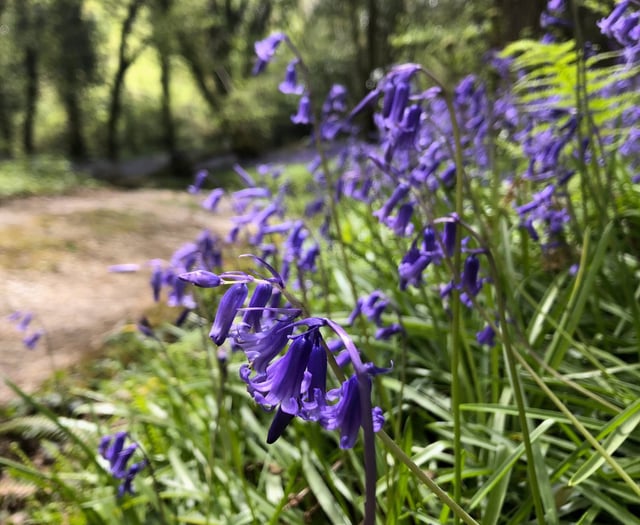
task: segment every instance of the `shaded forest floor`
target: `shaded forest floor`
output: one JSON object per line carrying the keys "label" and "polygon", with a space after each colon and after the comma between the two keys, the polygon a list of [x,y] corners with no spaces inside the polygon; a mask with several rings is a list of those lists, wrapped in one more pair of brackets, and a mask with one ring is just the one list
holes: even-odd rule
{"label": "shaded forest floor", "polygon": [[[57,369],[64,369],[98,353],[106,336],[121,329],[124,324],[134,322],[152,303],[149,281],[150,269],[142,265],[141,272],[130,274],[108,273],[108,266],[121,263],[144,263],[153,258],[168,259],[174,250],[183,243],[194,239],[204,227],[216,232],[225,232],[229,224],[199,207],[200,198],[181,191],[149,189],[132,191],[96,189],[65,196],[19,198],[0,205],[0,377],[9,379],[25,390],[32,391]],[[23,335],[5,318],[15,310],[34,312],[33,328],[45,328],[47,336],[33,351],[25,349],[21,342]],[[10,400],[14,395],[3,382],[0,386],[0,404]]]}

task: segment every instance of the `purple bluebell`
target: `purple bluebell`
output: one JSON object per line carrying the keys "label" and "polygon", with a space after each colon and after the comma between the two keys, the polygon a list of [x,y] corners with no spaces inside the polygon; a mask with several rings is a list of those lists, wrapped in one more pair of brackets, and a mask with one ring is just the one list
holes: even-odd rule
{"label": "purple bluebell", "polygon": [[249,329],[255,332],[259,332],[262,330],[261,325],[261,320],[263,312],[263,308],[268,304],[272,296],[273,290],[273,286],[269,283],[258,283],[255,288],[250,300],[247,308],[244,312],[242,322]]}
{"label": "purple bluebell", "polygon": [[473,254],[466,258],[464,263],[464,267],[461,278],[462,286],[463,291],[474,296],[478,294],[482,286],[482,282],[478,277],[480,265],[479,259]]}
{"label": "purple bluebell", "polygon": [[234,333],[234,344],[244,352],[253,370],[259,374],[265,373],[269,364],[286,346],[289,342],[289,338],[292,334],[294,329],[293,320],[300,312],[295,312],[286,316],[282,319],[275,319],[269,328],[257,333],[251,333],[241,330]]}
{"label": "purple bluebell", "polygon": [[44,334],[44,332],[42,329],[38,329],[27,335],[23,338],[23,343],[26,348],[30,350],[34,350],[38,342]]}
{"label": "purple bluebell", "polygon": [[135,477],[140,473],[147,463],[145,459],[129,466],[128,463],[139,446],[134,442],[125,448],[124,444],[128,435],[126,432],[119,432],[114,435],[108,435],[101,438],[98,447],[98,453],[109,462],[109,469],[112,476],[118,480],[122,480],[118,488],[118,497],[122,497],[126,494],[134,494],[132,483]]}
{"label": "purple bluebell", "polygon": [[297,78],[297,74],[296,67],[299,61],[296,57],[290,61],[286,68],[285,77],[284,81],[279,84],[279,90],[284,94],[301,95],[304,91],[304,86],[298,83]]}
{"label": "purple bluebell", "polygon": [[453,256],[455,251],[457,226],[457,220],[445,222],[444,227],[444,233],[442,239],[442,247],[445,255],[449,257]]}
{"label": "purple bluebell", "polygon": [[112,273],[134,273],[140,270],[140,265],[135,263],[124,263],[122,264],[118,264],[109,266],[108,271]]}
{"label": "purple bluebell", "polygon": [[[323,427],[329,430],[340,430],[340,448],[345,449],[352,448],[355,444],[362,421],[362,409],[360,400],[361,394],[357,376],[353,375],[338,388],[327,393],[328,399],[338,399],[334,405],[328,405],[324,410],[320,421]],[[372,410],[373,426],[374,432],[378,432],[382,427],[384,420],[381,409],[374,406]],[[370,382],[370,378],[365,379]]]}
{"label": "purple bluebell", "polygon": [[297,113],[291,117],[291,121],[296,124],[306,125],[311,123],[313,119],[312,114],[311,102],[310,97],[305,93],[300,99]]}
{"label": "purple bluebell", "polygon": [[239,309],[247,298],[248,290],[246,283],[238,283],[231,286],[222,297],[219,304],[209,336],[214,343],[219,346],[223,344],[227,337],[232,324]]}
{"label": "purple bluebell", "polygon": [[253,71],[254,74],[258,74],[262,72],[273,58],[274,55],[281,42],[286,39],[286,34],[279,32],[277,32],[260,41],[256,42],[254,46],[255,52],[257,56],[257,60],[254,66]]}
{"label": "purple bluebell", "polygon": [[391,195],[380,209],[373,213],[381,222],[385,222],[386,220],[397,205],[406,198],[410,191],[410,186],[405,183],[399,183]]}
{"label": "purple bluebell", "polygon": [[383,326],[377,329],[375,333],[375,339],[380,340],[385,340],[389,339],[394,335],[404,332],[404,328],[398,323],[394,323],[387,326]]}
{"label": "purple bluebell", "polygon": [[208,172],[205,170],[199,170],[196,174],[194,179],[194,183],[188,186],[188,192],[195,195],[201,192],[202,186],[208,175]]}
{"label": "purple bluebell", "polygon": [[222,282],[221,278],[215,273],[203,270],[197,270],[179,274],[178,278],[183,281],[193,284],[196,286],[206,288],[211,288],[219,286]]}
{"label": "purple bluebell", "polygon": [[[312,348],[320,345],[321,340],[318,328],[312,328],[302,334],[294,337],[285,354],[267,367],[264,373],[251,377],[252,371],[249,366],[243,365],[240,372],[240,376],[247,384],[250,393],[259,404],[267,408],[272,408],[279,406],[283,412],[294,415],[299,415],[303,408],[303,397],[307,391],[315,370],[308,369]],[[323,372],[326,374],[326,367]]]}
{"label": "purple bluebell", "polygon": [[201,205],[203,208],[212,212],[216,211],[221,199],[224,194],[224,190],[220,188],[215,188],[217,189],[212,190],[204,201],[202,201]]}
{"label": "purple bluebell", "polygon": [[409,285],[418,286],[422,283],[422,274],[427,267],[432,261],[431,256],[426,253],[420,251],[416,246],[415,241],[403,257],[398,267],[398,272],[400,279],[400,289],[405,290]]}
{"label": "purple bluebell", "polygon": [[20,319],[17,324],[16,327],[19,331],[21,331],[25,332],[28,328],[33,318],[33,314],[30,312],[25,312]]}
{"label": "purple bluebell", "polygon": [[479,345],[486,345],[490,347],[495,346],[495,332],[491,325],[488,325],[480,331],[476,333],[476,339]]}
{"label": "purple bluebell", "polygon": [[413,215],[414,207],[412,203],[404,203],[399,209],[396,216],[389,220],[389,224],[396,236],[404,237],[413,233],[413,224],[410,222]]}

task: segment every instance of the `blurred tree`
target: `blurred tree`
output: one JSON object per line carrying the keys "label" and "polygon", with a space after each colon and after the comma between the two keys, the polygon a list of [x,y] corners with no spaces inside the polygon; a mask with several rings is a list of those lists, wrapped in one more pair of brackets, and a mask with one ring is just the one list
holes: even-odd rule
{"label": "blurred tree", "polygon": [[120,29],[119,45],[117,66],[110,89],[109,102],[109,112],[107,124],[107,157],[112,160],[117,160],[119,153],[119,147],[117,134],[118,124],[122,110],[122,94],[126,72],[146,47],[148,43],[146,39],[139,43],[132,52],[129,48],[129,40],[141,9],[145,4],[147,0],[131,0],[125,3],[121,0],[117,3],[126,6],[126,13]]}
{"label": "blurred tree", "polygon": [[172,29],[177,25],[172,10],[173,0],[154,0],[152,5],[153,9],[152,21],[153,29],[153,44],[156,50],[160,67],[161,99],[161,118],[163,147],[170,157],[170,168],[175,173],[181,173],[183,169],[178,152],[176,140],[176,123],[172,111],[171,88],[171,56],[174,46]]}
{"label": "blurred tree", "polygon": [[497,10],[495,40],[492,44],[497,48],[503,47],[507,43],[516,40],[525,35],[535,37],[541,35],[540,20],[540,16],[547,4],[547,0],[528,0],[524,2],[520,0],[495,0],[494,5]]}
{"label": "blurred tree", "polygon": [[20,86],[19,78],[16,78],[15,72],[20,70],[19,58],[14,37],[16,32],[14,20],[15,16],[6,0],[0,0],[0,38],[1,42],[0,51],[0,74],[2,74],[2,81],[0,85],[0,156],[9,157],[13,156],[14,138],[14,121],[19,108],[15,101],[19,98]]}
{"label": "blurred tree", "polygon": [[16,35],[22,56],[22,62],[24,74],[24,114],[22,132],[22,145],[24,153],[28,155],[35,153],[34,129],[40,85],[40,66],[43,42],[39,37],[42,28],[46,21],[46,9],[42,2],[29,0],[15,0],[16,20]]}
{"label": "blurred tree", "polygon": [[68,153],[71,158],[85,158],[88,152],[83,130],[83,115],[82,102],[85,89],[98,80],[98,57],[96,48],[94,24],[83,15],[83,0],[51,0],[48,12],[48,23],[45,27],[50,31],[47,37],[48,49],[48,72],[54,83],[67,116],[67,131]]}

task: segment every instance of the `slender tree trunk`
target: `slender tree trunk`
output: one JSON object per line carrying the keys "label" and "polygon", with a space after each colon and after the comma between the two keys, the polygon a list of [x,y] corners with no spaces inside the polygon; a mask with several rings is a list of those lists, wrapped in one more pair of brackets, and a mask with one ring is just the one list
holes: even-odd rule
{"label": "slender tree trunk", "polygon": [[119,156],[119,147],[117,135],[118,122],[122,111],[122,90],[126,73],[128,69],[135,60],[144,47],[143,45],[131,56],[127,56],[127,40],[132,31],[138,12],[145,2],[145,0],[133,0],[129,5],[125,19],[122,25],[119,50],[119,58],[118,65],[110,93],[109,116],[107,124],[107,154],[108,158],[115,161]]}
{"label": "slender tree trunk", "polygon": [[68,91],[64,96],[63,104],[67,113],[68,151],[71,158],[76,159],[82,159],[86,158],[87,154],[86,142],[84,137],[82,123],[82,112],[79,99],[76,93],[72,91]]}
{"label": "slender tree trunk", "polygon": [[497,21],[499,25],[498,33],[497,37],[499,41],[496,43],[500,48],[507,43],[518,39],[524,31],[526,29],[530,30],[534,36],[540,33],[540,25],[539,20],[542,12],[546,6],[548,0],[529,0],[525,2],[518,0],[495,0],[495,4],[500,15]]}
{"label": "slender tree trunk", "polygon": [[170,61],[168,53],[161,44],[158,52],[161,69],[161,86],[162,90],[161,107],[161,113],[163,132],[163,143],[165,150],[169,153],[171,161],[171,165],[173,169],[177,168],[178,163],[178,159],[176,143],[175,123],[173,117],[171,107],[171,93],[170,86],[171,76]]}
{"label": "slender tree trunk", "polygon": [[38,64],[39,56],[37,51],[33,46],[28,46],[25,50],[24,62],[26,78],[26,90],[25,115],[23,125],[23,146],[24,152],[28,155],[35,153],[34,132],[34,127],[37,109],[37,105],[39,93],[39,75]]}
{"label": "slender tree trunk", "polygon": [[119,158],[119,146],[117,136],[117,127],[121,112],[122,106],[122,89],[124,82],[126,68],[121,64],[116,73],[110,95],[109,114],[107,125],[107,155],[110,160],[115,161]]}
{"label": "slender tree trunk", "polygon": [[0,84],[0,139],[1,137],[0,146],[0,155],[11,158],[13,155],[13,129],[12,120],[7,105],[7,95],[2,86]]}

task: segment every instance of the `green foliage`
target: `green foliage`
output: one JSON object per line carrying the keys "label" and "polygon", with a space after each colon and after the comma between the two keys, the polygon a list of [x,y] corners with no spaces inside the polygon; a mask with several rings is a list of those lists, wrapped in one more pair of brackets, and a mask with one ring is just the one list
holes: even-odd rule
{"label": "green foliage", "polygon": [[3,161],[0,165],[0,199],[12,197],[20,197],[32,195],[51,194],[61,194],[82,187],[95,187],[99,184],[84,174],[73,169],[69,161],[65,159],[42,156],[32,158],[12,161]]}

